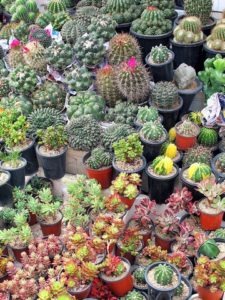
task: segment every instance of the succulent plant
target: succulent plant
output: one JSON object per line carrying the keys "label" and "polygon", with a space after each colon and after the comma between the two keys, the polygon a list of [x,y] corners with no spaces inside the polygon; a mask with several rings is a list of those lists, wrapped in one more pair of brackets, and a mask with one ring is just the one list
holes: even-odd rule
{"label": "succulent plant", "polygon": [[125,33],[121,33],[114,36],[109,42],[109,48],[107,53],[108,59],[110,64],[114,65],[118,65],[123,62],[126,61],[132,57],[134,57],[138,60],[141,61],[141,52],[140,47],[136,39],[130,35]]}
{"label": "succulent plant", "polygon": [[128,102],[124,102],[118,101],[115,106],[114,108],[109,108],[108,112],[109,113],[105,114],[105,121],[112,122],[120,124],[127,124],[133,126],[137,113],[138,109],[138,106],[132,103]]}
{"label": "succulent plant", "polygon": [[10,92],[9,80],[7,78],[1,77],[0,78],[0,96],[1,98],[8,95]]}
{"label": "succulent plant", "polygon": [[20,41],[23,41],[21,42],[26,43],[28,40],[29,30],[29,26],[28,24],[23,22],[22,20],[18,25],[13,31],[13,36]]}
{"label": "succulent plant", "polygon": [[56,83],[49,81],[45,81],[43,84],[39,85],[37,89],[33,92],[32,96],[32,100],[34,109],[48,107],[57,109],[61,110],[64,106],[65,102],[66,94],[65,90],[59,85]]}
{"label": "succulent plant", "polygon": [[119,174],[112,182],[112,184],[111,189],[113,193],[118,193],[121,195],[130,199],[135,199],[139,193],[138,188],[141,184],[141,178],[139,174],[135,173],[130,174],[124,173],[119,173]]}
{"label": "succulent plant", "polygon": [[86,162],[91,169],[99,169],[103,167],[107,167],[111,165],[112,163],[112,155],[111,153],[106,151],[103,147],[97,147],[91,151],[91,155]]}
{"label": "succulent plant", "polygon": [[72,148],[76,150],[89,151],[96,147],[100,144],[101,138],[101,129],[97,121],[92,118],[89,116],[82,116],[80,117],[72,120],[67,124],[66,128],[69,138],[69,144]]}
{"label": "succulent plant", "polygon": [[212,147],[217,145],[218,141],[218,135],[216,131],[214,129],[202,127],[198,136],[198,143],[206,147]]}
{"label": "succulent plant", "polygon": [[143,267],[139,267],[133,272],[133,276],[137,284],[146,285],[145,274],[145,268]]}
{"label": "succulent plant", "polygon": [[218,229],[213,232],[212,233],[214,238],[218,238],[225,239],[225,229],[224,228],[220,228]]}
{"label": "succulent plant", "polygon": [[[78,7],[76,10],[75,18],[74,19],[79,22],[82,22],[84,25],[86,29],[91,23],[92,18],[98,17],[97,16],[102,14],[99,9],[95,6],[81,6],[83,7]],[[85,31],[86,33],[86,30]]]}
{"label": "succulent plant", "polygon": [[19,65],[21,64],[25,64],[24,58],[23,55],[23,48],[22,44],[19,41],[15,40],[17,41],[13,41],[10,45],[10,49],[7,57],[8,59],[9,64],[11,68],[15,68]]}
{"label": "succulent plant", "polygon": [[177,148],[175,144],[169,142],[165,142],[161,147],[160,152],[160,154],[168,157],[172,159],[173,159],[177,156],[178,150],[177,152]]}
{"label": "succulent plant", "polygon": [[93,91],[80,91],[82,92],[78,92],[76,96],[71,96],[69,100],[69,104],[67,109],[68,117],[71,119],[79,117],[83,115],[89,115],[96,119],[97,120],[101,120],[103,117],[105,105],[104,99],[99,95],[98,95]]}
{"label": "succulent plant", "polygon": [[165,46],[161,44],[158,46],[153,47],[150,53],[149,61],[150,59],[156,64],[160,64],[166,62],[169,58],[170,53],[168,48]]}
{"label": "succulent plant", "polygon": [[75,53],[78,60],[87,66],[94,66],[100,63],[102,60],[105,54],[104,41],[103,39],[96,39],[94,35],[86,33],[79,38],[78,38],[74,46]]}
{"label": "succulent plant", "polygon": [[65,12],[61,12],[61,13],[54,14],[54,19],[52,23],[54,29],[58,31],[60,31],[65,23],[70,20],[71,20],[71,18],[69,14]]}
{"label": "succulent plant", "polygon": [[184,289],[184,284],[181,282],[177,288],[175,290],[174,295],[177,296],[182,296]]}
{"label": "succulent plant", "polygon": [[187,17],[183,18],[179,25],[176,27],[175,28],[173,33],[174,35],[174,41],[183,44],[190,44],[198,42],[203,40],[204,36],[202,31],[201,30],[201,26],[202,26],[201,22],[198,18],[194,16],[189,16],[191,17]]}
{"label": "succulent plant", "polygon": [[196,136],[198,133],[198,129],[195,124],[188,120],[184,120],[183,122],[176,127],[176,130],[180,135],[188,137]]}
{"label": "succulent plant", "polygon": [[16,92],[21,94],[28,95],[34,90],[38,82],[37,76],[36,72],[29,67],[25,65],[20,65],[17,67],[10,73],[9,78],[9,84],[10,88]]}
{"label": "succulent plant", "polygon": [[141,293],[141,292],[134,290],[132,291],[131,291],[125,296],[125,300],[145,300],[145,298]]}
{"label": "succulent plant", "polygon": [[168,109],[173,108],[178,102],[178,90],[175,84],[171,82],[167,82],[161,81],[162,82],[157,82],[153,88],[151,94],[152,104],[159,108],[163,108]]}
{"label": "succulent plant", "polygon": [[52,16],[54,15],[47,11],[44,12],[39,14],[36,19],[35,21],[35,25],[36,24],[42,28],[44,28],[48,25],[53,22],[54,17]]}
{"label": "succulent plant", "polygon": [[190,165],[188,169],[188,177],[189,179],[194,181],[195,182],[199,182],[210,177],[212,172],[210,166],[204,163],[194,163]]}
{"label": "succulent plant", "polygon": [[74,45],[78,37],[81,37],[85,32],[84,27],[85,29],[84,23],[82,20],[76,21],[78,20],[69,20],[63,24],[61,31],[61,34],[63,41],[72,45]]}
{"label": "succulent plant", "polygon": [[212,30],[211,35],[207,37],[207,41],[206,43],[209,48],[214,50],[225,51],[225,24],[223,23],[216,25]]}
{"label": "succulent plant", "polygon": [[150,78],[148,73],[144,66],[133,57],[126,62],[121,63],[117,70],[117,84],[119,89],[123,96],[127,98],[127,100],[128,100],[135,103],[140,103],[144,102],[149,95],[150,91],[150,83],[149,85]]}
{"label": "succulent plant", "polygon": [[43,46],[38,42],[36,41],[31,41],[33,42],[29,42],[24,46],[23,51],[23,55],[25,63],[31,68],[32,68],[38,72],[45,72],[47,68],[47,63],[45,57],[45,50]]}
{"label": "succulent plant", "polygon": [[141,3],[145,9],[145,7],[153,6],[156,7],[163,12],[165,18],[170,19],[174,16],[175,12],[175,4],[173,0],[164,1],[162,0],[142,0]]}
{"label": "succulent plant", "polygon": [[157,156],[153,161],[151,165],[151,167],[153,170],[155,174],[162,175],[167,175],[171,174],[171,173],[173,169],[173,163],[172,159],[166,156]]}
{"label": "succulent plant", "polygon": [[145,140],[151,142],[149,141],[156,142],[161,141],[165,139],[167,135],[166,132],[166,131],[162,124],[158,122],[148,121],[150,122],[145,123],[142,128],[140,132],[140,136]]}
{"label": "succulent plant", "polygon": [[201,21],[203,25],[204,25],[208,24],[209,20],[212,10],[212,0],[185,0],[184,3],[184,7],[185,11],[188,16],[194,16],[198,17]]}
{"label": "succulent plant", "polygon": [[183,159],[183,163],[185,166],[189,166],[194,163],[196,162],[201,163],[205,163],[209,165],[212,157],[211,149],[201,146],[198,145],[194,147],[187,150],[187,152],[185,152]]}
{"label": "succulent plant", "polygon": [[153,6],[149,6],[143,11],[140,18],[132,22],[131,29],[135,32],[139,34],[148,35],[159,35],[164,34],[172,30],[172,21],[168,19],[165,19],[164,15],[162,11]]}
{"label": "succulent plant", "polygon": [[216,167],[219,172],[224,173],[225,173],[225,153],[221,153],[217,160],[216,161]]}
{"label": "succulent plant", "polygon": [[53,14],[60,13],[64,11],[66,11],[66,7],[65,2],[64,0],[50,0],[50,2],[48,4],[48,11]]}
{"label": "succulent plant", "polygon": [[65,82],[67,83],[70,90],[74,90],[78,92],[81,91],[85,91],[89,89],[92,83],[92,76],[91,72],[89,72],[85,66],[80,66],[82,67],[75,66],[72,70],[67,72],[66,75],[66,80]]}
{"label": "succulent plant", "polygon": [[28,0],[26,1],[19,1],[19,3],[16,3],[16,9],[14,13],[12,15],[12,21],[17,21],[15,22],[23,21],[29,24],[33,24],[39,12],[39,10],[37,4],[35,0]]}
{"label": "succulent plant", "polygon": [[151,107],[145,106],[144,107],[140,107],[138,108],[137,119],[138,123],[139,123],[143,124],[147,122],[152,121],[154,122],[159,120],[159,116],[158,111],[155,107]]}
{"label": "succulent plant", "polygon": [[172,283],[173,275],[174,271],[173,270],[169,265],[164,264],[160,264],[154,268],[154,278],[158,284],[164,286],[168,285]]}
{"label": "succulent plant", "polygon": [[31,41],[37,41],[45,48],[49,47],[51,45],[52,41],[51,35],[45,30],[41,28],[35,27],[30,30],[29,39]]}

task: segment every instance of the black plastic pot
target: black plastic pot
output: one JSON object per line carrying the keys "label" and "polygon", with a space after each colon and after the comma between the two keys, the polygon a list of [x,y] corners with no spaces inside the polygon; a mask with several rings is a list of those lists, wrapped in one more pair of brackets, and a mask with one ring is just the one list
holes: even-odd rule
{"label": "black plastic pot", "polygon": [[176,170],[175,174],[170,175],[166,176],[160,176],[153,174],[151,174],[148,170],[148,165],[145,170],[145,171],[148,176],[148,178],[149,194],[150,198],[155,200],[157,204],[165,204],[165,202],[173,192],[176,179],[179,174],[179,168],[174,163],[174,168],[175,166]]}
{"label": "black plastic pot", "polygon": [[205,42],[203,45],[204,57],[204,59],[211,58],[215,57],[218,53],[219,54],[223,57],[225,57],[225,51],[214,50],[209,48]]}
{"label": "black plastic pot", "polygon": [[0,171],[8,175],[8,177],[7,181],[1,184],[0,182],[0,206],[5,206],[12,207],[13,203],[12,188],[12,186],[10,184],[11,175],[8,171],[2,170]]}
{"label": "black plastic pot", "polygon": [[143,164],[140,168],[130,171],[126,171],[122,169],[121,169],[116,165],[115,160],[115,156],[113,159],[112,164],[114,169],[114,173],[117,177],[120,173],[123,173],[121,172],[129,174],[136,173],[137,173],[141,175],[146,167],[146,160],[145,156],[140,157],[142,158]]}
{"label": "black plastic pot", "polygon": [[195,81],[197,85],[196,88],[192,89],[179,89],[178,92],[181,97],[182,97],[183,101],[183,105],[181,109],[179,114],[179,118],[180,118],[184,115],[189,112],[189,109],[197,93],[199,93],[202,89],[202,83],[197,77]]}
{"label": "black plastic pot", "polygon": [[60,179],[65,175],[66,157],[67,147],[65,147],[65,148],[60,154],[52,156],[46,156],[41,153],[40,152],[39,150],[40,146],[36,146],[36,153],[40,161],[44,171],[45,176],[48,178],[55,180]]}
{"label": "black plastic pot", "polygon": [[221,155],[223,155],[223,153],[220,153],[216,155],[211,161],[211,167],[213,172],[216,177],[216,180],[219,182],[223,182],[225,179],[225,173],[222,173],[217,170],[216,166],[216,162]]}
{"label": "black plastic pot", "polygon": [[199,200],[203,198],[204,197],[201,193],[196,190],[197,188],[197,183],[192,182],[187,180],[183,175],[183,173],[187,168],[188,170],[188,167],[184,167],[184,169],[183,167],[180,173],[180,178],[182,185],[182,187],[187,187],[190,192],[192,193],[194,201],[195,200]]}
{"label": "black plastic pot", "polygon": [[131,25],[131,22],[127,23],[118,24],[116,27],[116,32],[119,33],[129,33]]}
{"label": "black plastic pot", "polygon": [[184,0],[175,0],[175,3],[178,9],[184,9]]}
{"label": "black plastic pot", "polygon": [[161,35],[147,35],[139,34],[133,31],[131,27],[130,31],[131,35],[133,35],[138,41],[140,45],[142,50],[143,60],[144,60],[146,56],[150,53],[151,49],[155,46],[157,46],[161,44],[165,46],[169,47],[170,43],[170,38],[172,35],[172,31],[169,32]]}
{"label": "black plastic pot", "polygon": [[35,150],[35,140],[33,140],[31,144],[25,149],[21,151],[22,157],[26,159],[27,163],[25,170],[26,175],[31,175],[37,172],[39,167]]}
{"label": "black plastic pot", "polygon": [[170,18],[172,22],[173,27],[175,23],[175,19],[176,20],[178,16],[178,12],[176,11],[175,11],[173,16]]}
{"label": "black plastic pot", "polygon": [[164,63],[157,64],[149,62],[150,53],[146,56],[145,60],[146,64],[150,67],[152,76],[153,76],[154,82],[165,81],[172,81],[174,76],[174,66],[173,68],[174,53],[171,51],[169,51],[171,55],[170,59]]}
{"label": "black plastic pot", "polygon": [[170,40],[172,47],[172,51],[173,51],[175,55],[174,64],[175,70],[181,63],[185,63],[190,66],[191,66],[197,70],[198,71],[203,69],[203,45],[204,41],[205,40],[190,44],[185,44],[177,43],[172,39]]}
{"label": "black plastic pot", "polygon": [[20,159],[23,163],[23,165],[19,167],[14,169],[5,167],[4,166],[2,162],[1,163],[0,165],[3,170],[7,171],[11,174],[10,183],[13,187],[18,187],[23,188],[25,185],[25,168],[27,163],[25,159],[24,158],[20,158]]}

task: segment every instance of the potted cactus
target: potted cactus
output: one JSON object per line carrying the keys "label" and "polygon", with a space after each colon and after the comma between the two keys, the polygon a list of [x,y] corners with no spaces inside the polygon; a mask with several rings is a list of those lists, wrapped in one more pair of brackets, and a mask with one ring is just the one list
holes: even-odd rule
{"label": "potted cactus", "polygon": [[174,126],[177,120],[179,113],[180,109],[182,108],[183,102],[182,98],[178,96],[178,90],[175,84],[171,82],[163,81],[159,82],[157,82],[153,88],[151,94],[151,105],[155,106],[163,117],[163,124],[167,130]]}
{"label": "potted cactus", "polygon": [[196,147],[190,148],[184,153],[183,162],[183,166],[190,166],[191,164],[196,162],[201,163],[205,163],[209,165],[210,165],[212,157],[212,153],[210,149],[202,146],[197,145]]}
{"label": "potted cactus", "polygon": [[139,107],[138,110],[136,118],[135,125],[138,128],[143,127],[144,124],[151,121],[155,122],[156,121],[161,121],[161,117],[159,115],[158,110],[154,107],[142,106],[144,107]]}
{"label": "potted cactus", "polygon": [[212,159],[211,164],[212,170],[216,177],[218,181],[224,181],[225,177],[225,154],[223,153],[221,153],[217,155]]}
{"label": "potted cactus", "polygon": [[131,291],[124,297],[120,299],[125,300],[147,300],[147,296],[148,297],[145,293],[142,292],[142,293],[139,291],[134,290],[132,291]]}
{"label": "potted cactus", "polygon": [[107,122],[113,122],[117,124],[121,124],[119,123],[125,124],[136,127],[135,123],[135,119],[138,111],[138,105],[130,102],[127,102],[117,101],[115,106],[114,108],[110,108],[109,107],[108,112],[105,116],[104,120]]}
{"label": "potted cactus", "polygon": [[172,159],[175,164],[180,165],[182,162],[182,156],[183,158],[182,152],[178,151],[177,147],[174,143],[166,142],[162,144],[160,151],[160,155],[166,156]]}
{"label": "potted cactus", "polygon": [[150,53],[146,56],[145,61],[148,66],[150,66],[150,68],[154,81],[154,82],[165,81],[172,81],[174,76],[173,59],[174,61],[174,53],[165,46],[164,47],[161,43],[159,46],[156,46],[152,48]]}
{"label": "potted cactus", "polygon": [[88,177],[92,179],[96,179],[101,185],[103,189],[105,189],[109,187],[111,183],[112,179],[113,172],[112,165],[112,154],[104,149],[103,147],[97,147],[83,157],[83,163],[86,167],[86,172]]}
{"label": "potted cactus", "polygon": [[202,127],[200,130],[198,137],[198,144],[202,145],[202,146],[211,148],[211,150],[215,150],[217,148],[218,138],[218,134],[216,130],[211,128]]}
{"label": "potted cactus", "polygon": [[225,57],[225,40],[224,36],[225,28],[225,24],[223,23],[216,25],[212,30],[210,35],[208,36],[206,41],[203,46],[204,51],[206,55],[206,58],[211,58],[218,54],[219,54],[223,57]]}
{"label": "potted cactus", "polygon": [[137,289],[143,291],[147,290],[147,284],[145,280],[145,267],[140,266],[136,266],[138,267],[135,267],[132,273],[133,280],[134,286]]}
{"label": "potted cactus", "polygon": [[200,129],[197,125],[188,120],[186,120],[184,121],[179,122],[175,125],[176,135],[176,144],[179,150],[183,150],[184,151],[189,149],[190,148],[194,147],[197,141],[197,136],[199,135]]}
{"label": "potted cactus", "polygon": [[148,177],[148,183],[149,187],[150,195],[152,199],[156,200],[156,203],[161,204],[165,203],[165,201],[170,195],[173,192],[174,188],[175,181],[179,173],[179,169],[178,168],[173,162],[171,158],[164,156],[157,156],[153,161],[146,169],[146,173]]}

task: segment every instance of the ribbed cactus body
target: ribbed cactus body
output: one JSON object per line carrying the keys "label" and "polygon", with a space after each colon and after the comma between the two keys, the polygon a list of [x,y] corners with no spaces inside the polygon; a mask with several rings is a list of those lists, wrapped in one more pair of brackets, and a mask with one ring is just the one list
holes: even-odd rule
{"label": "ribbed cactus body", "polygon": [[60,12],[62,13],[58,13],[54,15],[54,21],[52,23],[54,29],[58,31],[60,31],[65,23],[71,19],[68,13],[64,12]]}
{"label": "ribbed cactus body", "polygon": [[77,67],[70,72],[66,75],[66,83],[67,83],[70,90],[81,91],[83,91],[88,90],[92,83],[92,76],[91,72],[89,72],[85,66],[81,66],[83,67]]}
{"label": "ribbed cactus body", "polygon": [[159,118],[158,110],[154,107],[151,107],[145,106],[143,107],[139,107],[137,117],[137,121],[143,124],[150,121],[157,121]]}
{"label": "ribbed cactus body", "polygon": [[10,49],[10,50],[7,57],[8,59],[9,64],[11,68],[15,68],[20,64],[25,64],[25,61],[23,56],[23,52],[22,45],[20,46],[18,46]]}
{"label": "ribbed cactus body", "polygon": [[161,264],[156,267],[155,266],[154,273],[154,278],[158,284],[164,286],[168,285],[172,283],[173,275],[173,269],[169,266],[165,264]]}
{"label": "ribbed cactus body", "polygon": [[63,26],[61,30],[61,35],[63,40],[67,43],[74,45],[76,41],[77,38],[82,36],[85,32],[85,23],[81,20],[78,21],[74,20],[68,20]]}
{"label": "ribbed cactus body", "polygon": [[214,129],[206,128],[205,129],[204,127],[200,129],[200,132],[198,138],[198,143],[204,146],[211,147],[217,145],[218,141],[218,135],[216,131]]}
{"label": "ribbed cactus body", "polygon": [[134,271],[133,275],[137,283],[141,284],[143,284],[141,285],[146,284],[145,277],[145,268],[143,267],[139,267]]}
{"label": "ribbed cactus body", "polygon": [[201,21],[203,25],[207,24],[209,21],[210,16],[212,9],[212,0],[185,0],[184,3],[184,7],[185,11],[188,16],[194,16],[198,17]]}
{"label": "ribbed cactus body", "polygon": [[163,12],[165,18],[169,18],[169,19],[174,16],[175,12],[175,5],[174,0],[166,0],[168,1],[160,0],[141,0],[141,5],[142,3],[143,7],[147,7],[152,6],[156,7]]}
{"label": "ribbed cactus body", "polygon": [[177,149],[176,145],[172,143],[166,142],[162,145],[162,146],[160,150],[160,154],[161,154],[170,158],[173,159],[176,157],[178,152]]}
{"label": "ribbed cactus body", "polygon": [[110,166],[112,163],[112,155],[111,153],[106,151],[103,147],[99,147],[92,150],[91,155],[86,162],[89,166],[90,168],[95,169],[101,169],[99,168]]}
{"label": "ribbed cactus body", "polygon": [[56,70],[62,70],[64,69],[72,63],[73,55],[73,48],[68,44],[64,44],[62,41],[61,43],[53,42],[51,46],[45,50],[45,53],[46,59],[49,65],[53,66]]}
{"label": "ribbed cactus body", "polygon": [[211,170],[210,166],[204,163],[192,163],[188,169],[188,178],[194,181],[195,182],[199,182],[205,179],[210,177],[211,175]]}
{"label": "ribbed cactus body", "polygon": [[131,0],[108,0],[107,3],[107,7],[109,12],[111,13],[113,12],[122,13],[129,9],[130,6],[132,2]]}
{"label": "ribbed cactus body", "polygon": [[50,12],[46,12],[42,13],[36,18],[35,23],[36,24],[40,26],[41,28],[45,28],[46,26],[52,22],[53,22],[54,17],[53,16]]}
{"label": "ribbed cactus body", "polygon": [[160,45],[161,46],[157,46],[153,47],[150,53],[150,57],[154,63],[158,64],[163,63],[167,61],[169,57],[169,53],[170,53],[168,48],[166,46]]}
{"label": "ribbed cactus body", "polygon": [[135,291],[135,290],[130,292],[125,296],[125,300],[145,300],[145,298],[139,291]]}
{"label": "ribbed cactus body", "polygon": [[156,142],[161,140],[166,137],[166,132],[164,128],[161,123],[157,122],[150,121],[146,123],[145,123],[142,128],[140,132],[141,136],[143,136],[144,139],[148,141]]}
{"label": "ribbed cactus body", "polygon": [[162,176],[168,175],[172,172],[173,168],[173,162],[171,158],[164,156],[157,156],[153,161],[151,165],[152,170],[153,168],[154,173],[160,175],[164,175]]}
{"label": "ribbed cactus body", "polygon": [[225,51],[225,24],[223,23],[216,25],[213,29],[210,36],[207,37],[207,46],[211,49],[222,51]]}
{"label": "ribbed cactus body", "polygon": [[64,11],[66,11],[66,4],[65,6],[64,0],[50,0],[50,1],[48,5],[48,11],[53,14],[60,13]]}
{"label": "ribbed cactus body", "polygon": [[157,82],[153,88],[151,95],[152,104],[159,108],[168,109],[173,107],[177,104],[178,100],[178,90],[176,86],[171,82]]}
{"label": "ribbed cactus body", "polygon": [[45,50],[43,46],[38,42],[36,41],[31,41],[33,42],[29,42],[25,45],[25,49],[23,52],[23,56],[26,64],[30,67],[34,69],[39,72],[45,71],[47,66],[47,62],[45,56]]}

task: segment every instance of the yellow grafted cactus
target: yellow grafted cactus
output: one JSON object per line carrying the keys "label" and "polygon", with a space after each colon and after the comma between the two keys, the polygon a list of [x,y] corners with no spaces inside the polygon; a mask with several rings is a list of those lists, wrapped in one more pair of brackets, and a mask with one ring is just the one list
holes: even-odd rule
{"label": "yellow grafted cactus", "polygon": [[172,173],[173,167],[173,162],[171,158],[164,156],[159,156],[154,159],[152,164],[151,166],[154,172],[155,173],[159,175],[168,175]]}
{"label": "yellow grafted cactus", "polygon": [[169,135],[169,141],[171,142],[175,141],[176,137],[176,132],[175,127],[174,127],[170,129],[168,133]]}
{"label": "yellow grafted cactus", "polygon": [[168,157],[172,159],[176,157],[177,155],[177,146],[175,144],[166,142],[167,143],[165,143],[162,145],[160,153],[163,155]]}
{"label": "yellow grafted cactus", "polygon": [[193,163],[188,169],[188,178],[196,182],[199,182],[210,177],[211,175],[211,170],[210,166],[204,163]]}

